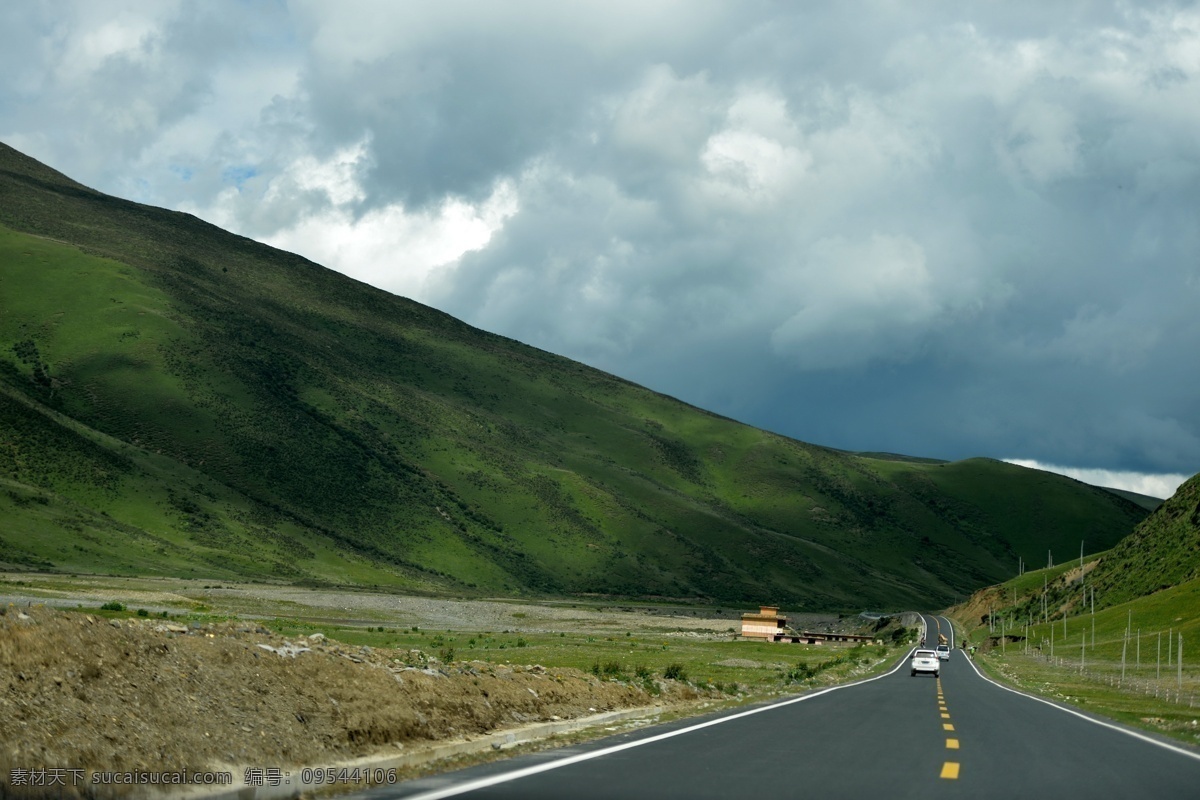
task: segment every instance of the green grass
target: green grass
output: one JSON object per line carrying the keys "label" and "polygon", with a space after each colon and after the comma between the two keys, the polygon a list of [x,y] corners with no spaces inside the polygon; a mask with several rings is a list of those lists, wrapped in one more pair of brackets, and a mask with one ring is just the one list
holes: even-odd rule
{"label": "green grass", "polygon": [[660,635],[593,635],[568,632],[534,633],[511,631],[466,633],[459,631],[410,630],[401,628],[321,625],[289,619],[275,619],[266,625],[284,636],[299,636],[319,632],[348,646],[416,650],[440,660],[478,661],[579,669],[607,679],[642,682],[648,677],[662,679],[674,665],[693,683],[717,685],[755,695],[822,685],[878,671],[903,655],[904,647],[874,645],[843,647],[774,644],[740,640],[714,641],[684,636]]}
{"label": "green grass", "polygon": [[1187,481],[1128,537],[1111,550],[1090,578],[1103,605],[1111,605],[1153,593],[1189,580],[1200,579],[1200,474]]}
{"label": "green grass", "polygon": [[264,578],[470,595],[666,597],[777,603],[807,610],[934,607],[1015,572],[1018,556],[1033,564],[1047,546],[1066,555],[1085,537],[1091,550],[1110,548],[1146,515],[1144,508],[1069,480],[983,459],[947,464],[891,456],[871,458],[808,445],[736,423],[551,354],[472,328],[444,314],[179,214],[101,196],[0,145],[0,470],[12,494],[1,496],[0,566],[136,574]]}

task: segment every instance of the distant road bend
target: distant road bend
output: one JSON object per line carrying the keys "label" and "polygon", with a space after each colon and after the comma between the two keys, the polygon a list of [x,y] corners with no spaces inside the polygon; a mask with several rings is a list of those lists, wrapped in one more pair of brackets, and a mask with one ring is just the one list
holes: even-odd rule
{"label": "distant road bend", "polygon": [[[359,798],[433,800],[452,797],[479,800],[658,798],[907,798],[967,797],[976,798],[1200,798],[1200,752],[1000,686],[983,677],[963,651],[954,649],[939,678],[909,675],[906,657],[885,675],[751,709],[672,724],[361,793]],[[953,629],[945,617],[924,616],[929,647],[940,630],[953,642]]]}

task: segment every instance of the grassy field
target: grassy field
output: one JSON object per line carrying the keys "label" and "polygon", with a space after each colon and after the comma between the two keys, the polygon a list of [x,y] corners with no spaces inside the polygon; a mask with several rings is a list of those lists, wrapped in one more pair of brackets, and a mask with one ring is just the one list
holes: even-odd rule
{"label": "grassy field", "polygon": [[419,650],[445,661],[481,661],[500,664],[509,663],[575,668],[606,679],[638,682],[651,677],[672,677],[733,694],[742,694],[753,697],[837,682],[866,675],[884,664],[889,666],[904,653],[900,648],[878,645],[852,647],[778,644],[733,639],[723,641],[697,636],[647,636],[643,635],[605,636],[563,632],[553,633],[480,632],[473,634],[449,631],[418,631],[384,628],[376,631],[313,625],[277,620],[269,625],[275,630],[289,634],[306,634],[317,630],[347,644]]}
{"label": "grassy field", "polygon": [[0,576],[0,597],[23,598],[25,603],[51,603],[60,608],[115,619],[150,617],[185,623],[250,619],[283,636],[296,638],[319,633],[350,648],[368,647],[395,650],[412,663],[477,661],[578,669],[604,679],[652,686],[655,678],[671,677],[744,700],[862,677],[892,666],[915,642],[916,627],[905,629],[899,617],[883,624],[857,616],[815,615],[792,618],[796,625],[854,633],[877,633],[881,643],[864,645],[812,645],[767,643],[739,638],[740,614],[736,609],[664,604],[637,607],[595,603],[524,603],[403,597],[386,594],[295,589],[265,584],[224,585],[172,579],[112,579],[12,573]]}

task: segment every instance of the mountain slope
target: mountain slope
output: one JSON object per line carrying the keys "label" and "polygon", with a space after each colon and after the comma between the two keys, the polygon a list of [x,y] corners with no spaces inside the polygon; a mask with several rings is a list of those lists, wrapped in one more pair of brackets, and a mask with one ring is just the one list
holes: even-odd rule
{"label": "mountain slope", "polygon": [[1135,603],[1141,608],[1157,607],[1174,622],[1197,622],[1197,608],[1188,600],[1200,590],[1200,474],[1182,484],[1177,491],[1108,551],[1086,557],[1082,562],[1072,558],[1053,567],[1033,571],[978,591],[950,612],[970,628],[987,624],[988,615],[1015,621],[1019,625],[1029,621],[1052,620]]}
{"label": "mountain slope", "polygon": [[1196,475],[1184,483],[1127,537],[1105,554],[1089,577],[1089,582],[1094,585],[1098,600],[1102,597],[1104,606],[1114,605],[1200,578],[1200,475]]}
{"label": "mountain slope", "polygon": [[400,587],[408,590],[658,596],[777,602],[817,609],[935,605],[1042,557],[1046,549],[1106,548],[1128,533],[1146,512],[1129,501],[1068,479],[983,459],[949,464],[891,456],[872,458],[816,447],[738,424],[566,359],[473,328],[439,312],[181,214],[108,198],[0,144],[0,516],[0,561],[26,567],[264,577]]}

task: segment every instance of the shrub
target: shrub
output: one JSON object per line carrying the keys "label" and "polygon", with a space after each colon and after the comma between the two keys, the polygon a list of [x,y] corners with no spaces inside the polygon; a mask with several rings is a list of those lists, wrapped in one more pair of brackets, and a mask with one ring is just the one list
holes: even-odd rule
{"label": "shrub", "polygon": [[786,671],[784,675],[785,682],[790,683],[798,683],[810,679],[815,676],[816,672],[806,663],[797,663],[796,666]]}
{"label": "shrub", "polygon": [[610,661],[604,664],[603,671],[605,675],[614,677],[620,675],[621,671],[621,667],[619,663],[615,661]]}
{"label": "shrub", "polygon": [[122,603],[115,601],[110,601],[100,606],[101,610],[114,611],[124,611],[125,607]]}
{"label": "shrub", "polygon": [[137,616],[142,617],[148,617],[149,613],[147,609],[143,608],[139,608],[137,611]]}
{"label": "shrub", "polygon": [[687,674],[685,668],[677,662],[669,664],[664,670],[663,673],[664,678],[672,680],[683,681],[687,681]]}

